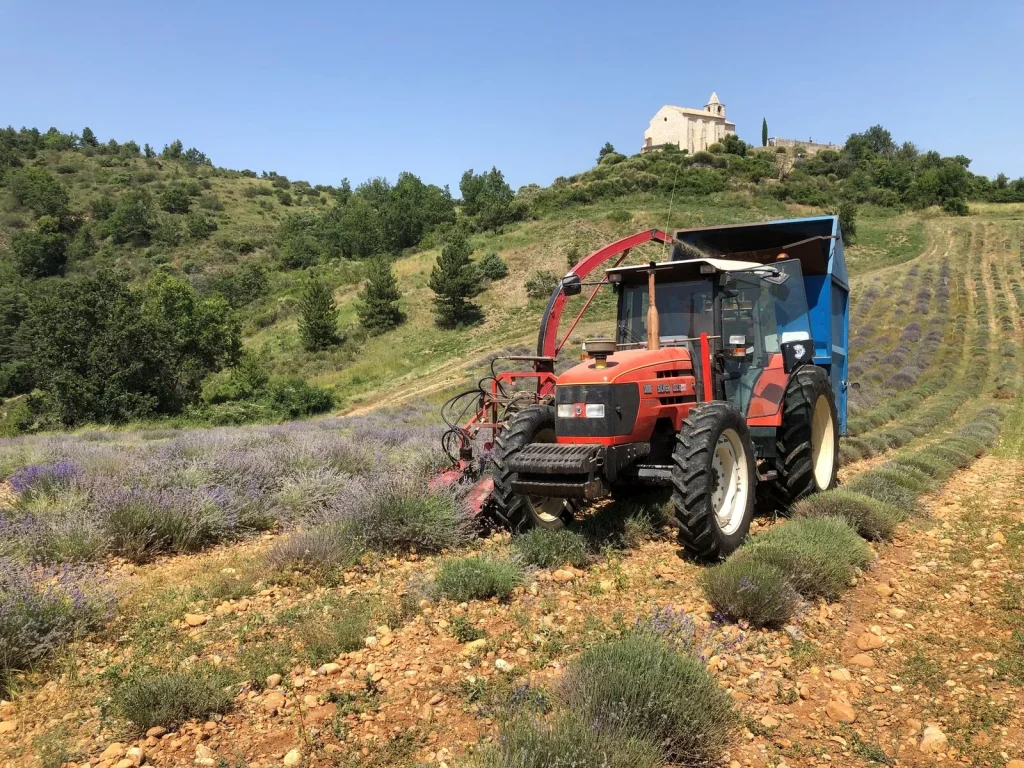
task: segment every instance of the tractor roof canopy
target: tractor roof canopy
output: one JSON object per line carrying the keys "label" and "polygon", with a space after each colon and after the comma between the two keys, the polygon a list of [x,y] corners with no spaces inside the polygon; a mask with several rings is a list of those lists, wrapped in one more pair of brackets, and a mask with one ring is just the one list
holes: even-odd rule
{"label": "tractor roof canopy", "polygon": [[647,276],[652,268],[656,273],[658,282],[682,282],[704,278],[719,272],[728,272],[745,271],[762,267],[762,263],[712,258],[699,258],[682,261],[674,261],[614,268],[606,270],[609,282],[629,285],[647,282]]}

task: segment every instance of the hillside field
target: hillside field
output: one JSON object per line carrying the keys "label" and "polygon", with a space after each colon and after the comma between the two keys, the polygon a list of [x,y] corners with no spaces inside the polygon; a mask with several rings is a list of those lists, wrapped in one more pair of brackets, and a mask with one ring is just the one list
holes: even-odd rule
{"label": "hillside field", "polygon": [[[265,766],[563,765],[544,753],[593,765],[601,754],[611,765],[846,766],[963,764],[1019,767],[1024,759],[1024,408],[1020,403],[1024,341],[1024,204],[972,203],[969,216],[861,208],[857,243],[847,249],[852,295],[850,433],[841,443],[841,489],[802,503],[794,519],[758,518],[751,541],[721,566],[698,565],[681,557],[660,496],[594,505],[565,536],[478,534],[455,497],[426,489],[427,478],[442,465],[436,409],[445,396],[482,373],[490,353],[533,345],[543,301],[525,297],[525,277],[536,270],[564,271],[568,248],[588,249],[633,230],[808,215],[817,209],[723,192],[700,202],[633,196],[573,209],[472,238],[476,252],[498,252],[512,271],[481,294],[485,323],[458,333],[433,327],[427,277],[438,251],[427,247],[395,263],[409,322],[385,336],[367,340],[339,367],[332,356],[293,355],[295,318],[286,314],[244,337],[247,346],[267,348],[274,364],[337,391],[342,415],[277,425],[178,430],[168,423],[10,438],[0,441],[0,646],[5,700],[0,704],[0,761],[5,766],[128,768],[138,765]],[[821,554],[752,567],[761,552],[823,533]],[[660,685],[657,701],[623,699],[634,678]],[[356,284],[334,287],[343,318],[351,316]],[[690,713],[684,721],[646,718],[660,707]],[[232,205],[243,202],[213,180],[210,190]],[[578,336],[603,328],[600,313]],[[733,571],[746,580],[740,590],[728,587]],[[608,700],[625,701],[609,721]],[[598,726],[574,719],[585,710]]]}

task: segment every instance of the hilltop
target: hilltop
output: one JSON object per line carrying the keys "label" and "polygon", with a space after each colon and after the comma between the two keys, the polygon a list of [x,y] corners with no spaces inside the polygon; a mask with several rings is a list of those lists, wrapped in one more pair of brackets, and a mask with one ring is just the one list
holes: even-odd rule
{"label": "hilltop", "polygon": [[[947,214],[966,213],[968,200],[1024,200],[1024,180],[988,179],[971,174],[965,157],[947,158],[896,144],[883,128],[853,135],[843,149],[804,157],[799,149],[750,148],[735,139],[693,156],[672,150],[625,157],[605,147],[594,168],[544,188],[529,185],[513,193],[498,170],[464,175],[458,197],[405,172],[392,183],[378,177],[359,185],[313,186],[275,172],[217,168],[202,151],[175,142],[159,151],[129,141],[100,143],[88,128],[81,135],[8,129],[0,132],[0,357],[0,396],[7,397],[4,431],[171,417],[193,423],[235,423],[293,417],[385,400],[394,392],[448,387],[475,361],[505,346],[531,345],[543,299],[572,260],[614,237],[640,228],[688,226],[836,211],[863,258],[898,260],[922,239],[922,219],[902,213],[937,206]],[[494,252],[511,267],[509,277],[481,283],[482,324],[451,330],[436,327],[428,279],[446,234],[456,228],[466,232],[477,259]],[[376,337],[360,327],[356,310],[368,258],[380,255],[393,262],[406,323]],[[299,333],[300,298],[311,273],[330,287],[338,306],[338,342],[318,351],[304,350]],[[80,323],[86,308],[101,318]],[[129,349],[151,350],[140,358]],[[66,318],[55,330],[52,317]]]}

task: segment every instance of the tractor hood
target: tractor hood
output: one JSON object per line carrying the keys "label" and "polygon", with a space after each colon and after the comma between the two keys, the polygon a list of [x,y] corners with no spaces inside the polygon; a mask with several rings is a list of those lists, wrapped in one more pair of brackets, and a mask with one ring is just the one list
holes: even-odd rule
{"label": "tractor hood", "polygon": [[692,375],[693,368],[690,354],[687,349],[680,347],[664,347],[658,350],[639,349],[618,351],[607,357],[606,366],[600,369],[596,360],[588,359],[558,376],[557,385],[582,385],[633,382],[665,376],[670,372],[685,375]]}

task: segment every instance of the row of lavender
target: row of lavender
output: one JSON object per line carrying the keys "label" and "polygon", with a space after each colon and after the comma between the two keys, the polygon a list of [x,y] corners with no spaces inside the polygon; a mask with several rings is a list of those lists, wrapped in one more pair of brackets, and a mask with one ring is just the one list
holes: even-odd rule
{"label": "row of lavender", "polygon": [[312,540],[332,542],[356,558],[376,543],[393,541],[406,548],[440,540],[446,545],[467,539],[467,519],[457,500],[424,493],[425,476],[440,465],[439,432],[417,411],[400,416],[382,415],[259,428],[121,433],[107,432],[0,440],[0,480],[7,479],[8,490],[0,490],[0,694],[8,686],[10,674],[30,667],[73,638],[104,624],[114,610],[115,596],[95,562],[112,555],[142,562],[164,553],[193,551],[276,527],[297,527],[334,534],[313,536]]}

